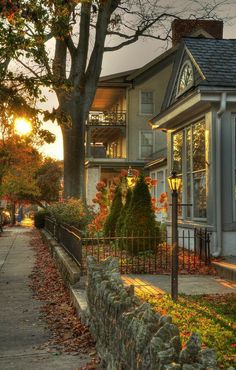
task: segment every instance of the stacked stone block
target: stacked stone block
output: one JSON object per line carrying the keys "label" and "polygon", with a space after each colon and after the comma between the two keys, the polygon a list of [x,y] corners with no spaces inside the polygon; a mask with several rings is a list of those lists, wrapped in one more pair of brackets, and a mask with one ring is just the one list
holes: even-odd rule
{"label": "stacked stone block", "polygon": [[90,323],[90,330],[97,344],[97,349],[103,364],[107,370],[170,370],[174,369],[191,370],[195,369],[202,370],[217,370],[215,351],[208,349],[201,350],[201,343],[197,334],[193,333],[187,343],[186,347],[182,349],[178,327],[172,323],[172,318],[169,316],[157,314],[148,303],[142,303],[135,297],[132,287],[126,288],[120,278],[118,264],[117,260],[111,257],[99,264],[96,263],[92,257],[88,257],[88,277],[87,294]]}

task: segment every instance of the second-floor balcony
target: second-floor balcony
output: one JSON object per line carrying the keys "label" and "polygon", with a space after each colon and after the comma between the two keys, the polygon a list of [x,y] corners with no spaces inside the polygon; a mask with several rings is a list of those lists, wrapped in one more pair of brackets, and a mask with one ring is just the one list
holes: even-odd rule
{"label": "second-floor balcony", "polygon": [[89,115],[87,122],[87,125],[92,126],[103,126],[101,127],[108,126],[114,127],[117,126],[125,126],[126,124],[126,112],[124,111],[110,112],[102,111],[104,112],[90,112]]}

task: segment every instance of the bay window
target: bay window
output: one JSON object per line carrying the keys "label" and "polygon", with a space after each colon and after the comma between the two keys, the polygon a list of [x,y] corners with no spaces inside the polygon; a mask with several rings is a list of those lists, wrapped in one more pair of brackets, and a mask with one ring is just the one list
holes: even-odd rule
{"label": "bay window", "polygon": [[179,212],[183,218],[190,219],[205,219],[207,215],[206,212],[206,156],[205,133],[205,122],[202,120],[187,127],[173,134],[172,143],[172,168],[176,171],[178,176],[182,178],[182,187],[180,194],[179,203],[183,203],[192,204],[192,206],[188,205],[181,210],[182,207],[179,207],[180,211]]}

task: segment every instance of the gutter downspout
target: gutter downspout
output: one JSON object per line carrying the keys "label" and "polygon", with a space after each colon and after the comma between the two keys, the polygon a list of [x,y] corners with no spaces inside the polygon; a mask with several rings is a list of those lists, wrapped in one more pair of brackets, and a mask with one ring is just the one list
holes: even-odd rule
{"label": "gutter downspout", "polygon": [[222,201],[221,170],[221,134],[222,116],[226,110],[227,94],[226,92],[222,92],[221,97],[220,108],[217,114],[216,138],[216,232],[216,249],[212,256],[219,257],[222,252]]}

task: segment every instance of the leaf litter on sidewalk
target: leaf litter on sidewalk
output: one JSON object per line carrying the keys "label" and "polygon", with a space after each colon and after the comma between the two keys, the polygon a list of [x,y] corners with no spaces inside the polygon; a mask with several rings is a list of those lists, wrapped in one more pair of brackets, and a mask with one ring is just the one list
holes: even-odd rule
{"label": "leaf litter on sidewalk", "polygon": [[91,337],[88,327],[82,324],[71,302],[69,293],[60,275],[48,248],[42,241],[40,234],[37,230],[33,230],[32,235],[31,246],[34,250],[36,259],[34,268],[30,276],[31,281],[30,286],[33,291],[36,298],[44,303],[41,309],[41,312],[51,332],[51,337],[48,342],[44,345],[48,351],[55,354],[66,353],[77,355],[88,355],[92,361],[85,366],[80,370],[92,370],[98,368],[99,361],[96,352],[95,345]]}

